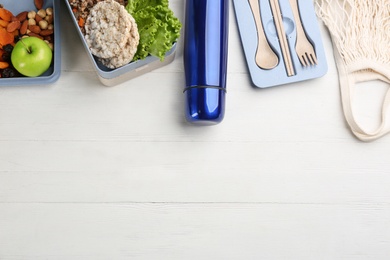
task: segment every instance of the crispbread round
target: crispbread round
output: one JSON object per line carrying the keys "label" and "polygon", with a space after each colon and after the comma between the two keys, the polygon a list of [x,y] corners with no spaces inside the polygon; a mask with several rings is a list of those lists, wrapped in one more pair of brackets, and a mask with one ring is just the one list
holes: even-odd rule
{"label": "crispbread round", "polygon": [[117,68],[131,62],[137,50],[137,49],[139,42],[139,37],[138,28],[136,23],[133,17],[129,14],[129,15],[132,25],[130,32],[129,31],[130,36],[127,40],[126,44],[119,55],[111,58],[105,59],[104,58],[100,59],[103,64],[109,68],[113,68],[111,69]]}
{"label": "crispbread round", "polygon": [[130,45],[132,46],[135,44],[129,44],[129,42],[137,41],[138,46],[139,37],[135,37],[131,32],[134,31],[134,26],[138,33],[137,27],[134,19],[126,10],[122,5],[112,0],[107,0],[99,3],[92,7],[86,21],[85,28],[86,32],[85,37],[86,42],[90,49],[92,54],[99,58],[106,59],[116,58],[123,55],[124,50]]}

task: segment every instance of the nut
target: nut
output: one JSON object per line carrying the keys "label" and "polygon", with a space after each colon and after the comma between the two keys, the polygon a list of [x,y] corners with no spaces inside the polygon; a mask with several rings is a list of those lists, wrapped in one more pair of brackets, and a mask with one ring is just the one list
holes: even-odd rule
{"label": "nut", "polygon": [[19,20],[14,21],[10,22],[7,26],[7,31],[9,32],[13,32],[18,29],[20,28],[21,24]]}
{"label": "nut", "polygon": [[36,20],[32,18],[31,18],[29,19],[28,20],[28,24],[31,25],[36,25]]}
{"label": "nut", "polygon": [[53,43],[49,42],[48,45],[52,51],[54,50],[54,46]]}
{"label": "nut", "polygon": [[44,2],[44,0],[34,0],[34,3],[36,7],[38,10],[41,9],[42,9]]}
{"label": "nut", "polygon": [[37,25],[29,25],[28,28],[30,31],[36,34],[39,34],[41,32],[41,28]]}
{"label": "nut", "polygon": [[43,40],[43,37],[41,35],[31,32],[27,34],[29,35],[27,36],[31,36],[39,38]]}
{"label": "nut", "polygon": [[41,15],[36,14],[35,18],[34,18],[36,22],[37,23],[38,23],[42,20],[45,19],[40,16]]}
{"label": "nut", "polygon": [[37,13],[40,17],[45,18],[46,14],[46,13],[45,9],[40,9],[40,11],[39,9]]}
{"label": "nut", "polygon": [[27,33],[28,25],[28,20],[24,20],[24,21],[21,26],[19,31],[21,35],[23,35]]}
{"label": "nut", "polygon": [[49,28],[48,27],[48,22],[45,20],[41,20],[41,22],[40,20],[38,24],[39,26],[42,30]]}
{"label": "nut", "polygon": [[53,34],[54,32],[55,31],[48,29],[44,29],[46,30],[41,30],[40,35],[43,36],[48,36]]}
{"label": "nut", "polygon": [[36,12],[32,10],[33,11],[28,12],[27,17],[30,19],[35,19],[36,13]]}
{"label": "nut", "polygon": [[46,9],[46,14],[49,15],[53,15],[53,8],[50,7]]}
{"label": "nut", "polygon": [[53,35],[47,35],[49,36],[44,36],[44,39],[47,41],[52,43],[53,41]]}
{"label": "nut", "polygon": [[53,22],[53,15],[46,15],[46,17],[44,19],[50,24],[54,23]]}
{"label": "nut", "polygon": [[28,12],[26,11],[24,11],[20,13],[15,17],[21,22],[22,22],[27,19]]}

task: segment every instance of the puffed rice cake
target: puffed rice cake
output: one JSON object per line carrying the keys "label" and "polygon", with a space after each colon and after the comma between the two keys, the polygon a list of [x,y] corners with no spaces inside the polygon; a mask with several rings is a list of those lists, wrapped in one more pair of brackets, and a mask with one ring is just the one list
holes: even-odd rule
{"label": "puffed rice cake", "polygon": [[85,39],[87,44],[90,49],[92,54],[99,58],[100,61],[106,66],[110,68],[117,68],[131,62],[136,52],[139,41],[139,35],[137,25],[134,19],[123,6],[113,0],[107,0],[98,3],[91,8],[85,24]]}

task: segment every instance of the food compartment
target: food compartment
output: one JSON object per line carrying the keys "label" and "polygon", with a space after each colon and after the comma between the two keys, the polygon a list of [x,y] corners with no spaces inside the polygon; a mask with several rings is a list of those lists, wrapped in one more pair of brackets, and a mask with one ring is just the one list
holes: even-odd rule
{"label": "food compartment", "polygon": [[[44,9],[51,7],[53,8],[53,21],[54,29],[53,38],[54,36],[53,45],[53,55],[52,62],[48,70],[41,75],[36,77],[30,77],[22,76],[7,78],[0,78],[0,86],[26,85],[43,84],[49,84],[55,82],[59,78],[61,71],[61,48],[60,19],[59,2],[54,0],[44,0],[43,10]],[[2,0],[1,5],[6,9],[12,12],[14,16],[24,11],[29,11],[33,10],[38,11],[34,4],[34,0]]]}
{"label": "food compartment", "polygon": [[[271,48],[276,54],[278,58],[278,62],[276,66],[270,69],[266,69],[259,67],[255,60],[258,42],[257,29],[253,12],[250,5],[249,1],[245,1],[233,0],[237,21],[245,56],[252,81],[256,87],[264,88],[286,84],[320,77],[327,73],[327,64],[320,32],[313,4],[312,2],[304,1],[298,1],[299,12],[305,34],[313,47],[318,64],[303,66],[299,58],[295,48],[298,30],[292,7],[289,0],[279,0],[280,12],[281,13],[283,29],[286,36],[288,49],[294,74],[290,76],[288,75],[285,60],[281,46],[282,41],[278,36],[276,25],[271,6],[271,0],[259,0],[260,17],[263,27],[264,33]],[[264,51],[263,48],[258,51]]]}
{"label": "food compartment", "polygon": [[71,5],[69,4],[69,0],[64,0],[70,14],[72,20],[84,47],[101,83],[107,86],[114,86],[122,83],[144,74],[151,71],[164,66],[170,63],[174,60],[176,51],[176,43],[173,43],[172,48],[166,53],[163,61],[156,57],[150,55],[143,59],[139,60],[133,61],[123,66],[113,69],[107,67],[100,62],[99,59],[92,54],[85,40],[85,38],[79,26],[75,16],[73,13]]}

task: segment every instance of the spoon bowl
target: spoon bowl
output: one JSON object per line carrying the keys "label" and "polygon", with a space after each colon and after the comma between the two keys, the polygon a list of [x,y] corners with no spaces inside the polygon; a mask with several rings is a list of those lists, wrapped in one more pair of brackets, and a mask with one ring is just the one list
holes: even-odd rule
{"label": "spoon bowl", "polygon": [[258,41],[257,48],[255,56],[255,61],[258,67],[266,70],[275,68],[279,62],[279,58],[269,44],[266,36],[264,31],[264,27],[261,20],[260,13],[260,6],[258,0],[248,0],[252,13],[254,17],[257,33],[257,37]]}

